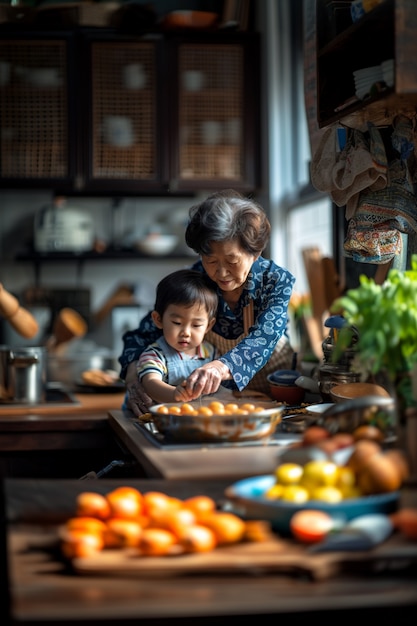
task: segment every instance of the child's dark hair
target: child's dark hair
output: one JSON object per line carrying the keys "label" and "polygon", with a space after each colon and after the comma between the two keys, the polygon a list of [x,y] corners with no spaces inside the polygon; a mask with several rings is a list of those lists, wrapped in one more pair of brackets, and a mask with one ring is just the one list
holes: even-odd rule
{"label": "child's dark hair", "polygon": [[187,307],[199,302],[204,306],[210,319],[216,316],[218,304],[218,299],[215,284],[199,271],[187,269],[182,269],[169,274],[160,281],[157,287],[154,310],[162,317],[167,308],[171,304],[182,305]]}

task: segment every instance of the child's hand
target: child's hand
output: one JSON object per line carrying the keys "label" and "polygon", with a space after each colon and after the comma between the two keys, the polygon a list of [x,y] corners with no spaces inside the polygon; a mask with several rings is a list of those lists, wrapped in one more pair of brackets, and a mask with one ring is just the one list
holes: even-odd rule
{"label": "child's hand", "polygon": [[174,393],[174,400],[177,402],[187,402],[193,399],[192,394],[190,394],[187,390],[185,386],[186,382],[184,380],[183,383],[182,383],[175,388]]}

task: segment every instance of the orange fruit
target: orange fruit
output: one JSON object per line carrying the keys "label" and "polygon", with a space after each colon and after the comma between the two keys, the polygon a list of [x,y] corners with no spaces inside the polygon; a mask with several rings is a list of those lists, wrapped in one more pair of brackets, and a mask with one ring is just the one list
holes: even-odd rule
{"label": "orange fruit", "polygon": [[217,545],[217,541],[214,532],[209,528],[205,526],[194,524],[185,528],[181,538],[180,542],[185,552],[208,552],[214,549]]}
{"label": "orange fruit", "polygon": [[151,519],[158,519],[169,510],[173,508],[179,508],[181,505],[181,501],[167,495],[162,492],[154,491],[150,491],[143,494],[143,514]]}
{"label": "orange fruit", "polygon": [[197,409],[198,415],[210,417],[213,415],[213,411],[207,406],[202,406]]}
{"label": "orange fruit", "polygon": [[203,495],[198,495],[185,499],[183,502],[183,506],[193,511],[197,519],[207,512],[211,512],[216,510],[216,502],[211,498],[207,496]]}
{"label": "orange fruit", "polygon": [[185,415],[189,414],[190,415],[194,415],[197,413],[193,406],[191,404],[187,403],[183,403],[181,406],[181,414]]}
{"label": "orange fruit", "polygon": [[143,508],[143,496],[139,491],[132,487],[119,487],[105,495],[110,506],[111,514],[112,517],[118,517],[130,519],[138,518],[142,514]]}
{"label": "orange fruit", "polygon": [[145,528],[143,531],[139,544],[139,549],[143,555],[152,556],[156,556],[165,555],[169,553],[177,542],[176,536],[168,530],[160,528]]}
{"label": "orange fruit", "polygon": [[73,517],[68,519],[64,527],[64,530],[69,531],[77,531],[81,532],[92,533],[100,535],[106,530],[106,525],[104,521],[98,519],[93,517],[83,516]]}
{"label": "orange fruit", "polygon": [[107,520],[106,527],[104,534],[104,541],[105,547],[114,548],[133,547],[138,546],[142,533],[142,526],[137,522],[133,520],[120,518],[111,518]]}
{"label": "orange fruit", "polygon": [[196,523],[196,516],[191,510],[184,508],[172,509],[165,511],[158,517],[154,518],[152,526],[165,529],[171,531],[177,538],[181,538],[186,528]]}
{"label": "orange fruit", "polygon": [[68,530],[61,538],[61,550],[64,556],[68,558],[81,558],[90,557],[95,555],[103,549],[104,543],[102,535],[99,533],[83,530],[76,529],[72,530]]}
{"label": "orange fruit", "polygon": [[[248,412],[248,413],[255,412],[256,410],[256,405],[252,403],[245,403],[241,405],[240,404],[240,409],[241,409]],[[259,410],[263,410],[262,407],[259,407]]]}
{"label": "orange fruit", "polygon": [[222,402],[218,401],[214,401],[210,402],[209,407],[213,412],[213,414],[217,415],[222,414],[225,412],[224,404]]}
{"label": "orange fruit", "polygon": [[110,516],[111,512],[109,503],[105,496],[98,493],[85,491],[79,494],[76,499],[76,514],[80,516],[87,516],[96,517],[100,519],[106,519]]}
{"label": "orange fruit", "polygon": [[214,533],[218,544],[234,543],[239,541],[243,538],[245,531],[245,525],[244,521],[233,513],[219,511],[217,512],[208,513],[201,517],[200,523],[205,526],[211,529]]}
{"label": "orange fruit", "polygon": [[271,523],[265,520],[247,520],[245,523],[245,531],[243,539],[246,541],[255,542],[262,542],[270,540],[275,538]]}

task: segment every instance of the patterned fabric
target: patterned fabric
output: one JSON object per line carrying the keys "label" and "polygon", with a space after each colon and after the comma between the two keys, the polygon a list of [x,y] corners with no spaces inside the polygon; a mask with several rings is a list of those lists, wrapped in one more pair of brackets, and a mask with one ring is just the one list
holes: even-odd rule
{"label": "patterned fabric", "polygon": [[[269,394],[269,384],[267,380],[267,375],[279,369],[290,369],[294,353],[290,345],[288,338],[284,335],[279,340],[266,365],[251,379],[246,388]],[[243,315],[244,331],[241,336],[234,340],[226,339],[212,331],[209,331],[206,336],[209,341],[216,346],[221,354],[225,354],[233,348],[249,334],[249,329],[254,323],[254,313],[253,300],[243,309]]]}
{"label": "patterned fabric", "polygon": [[172,348],[162,336],[141,353],[137,367],[137,374],[140,379],[144,376],[151,373],[155,373],[159,374],[162,380],[172,385],[176,386],[184,380],[197,368],[215,359],[219,354],[215,347],[207,341],[200,345],[195,356],[191,357]]}
{"label": "patterned fabric", "polygon": [[382,227],[376,228],[361,228],[356,219],[352,219],[349,223],[346,239],[344,243],[345,256],[349,257],[358,262],[362,262],[376,264],[384,264],[391,260],[397,255],[401,254],[402,246],[402,241],[400,231],[393,229],[387,229]]}
{"label": "patterned fabric", "polygon": [[[246,387],[258,371],[268,363],[280,338],[284,337],[283,344],[288,345],[287,328],[287,310],[295,278],[289,271],[279,266],[271,260],[260,257],[254,263],[248,276],[245,287],[233,312],[218,289],[219,306],[215,324],[211,330],[226,339],[236,340],[244,333],[243,310],[252,299],[253,303],[254,323],[246,337],[237,345],[228,350],[220,359],[231,371],[233,381],[225,381],[223,385],[240,391]],[[140,323],[139,329],[123,334],[124,350],[119,359],[121,366],[121,377],[124,378],[128,365],[138,359],[145,348],[161,336],[161,331],[154,326],[150,313]],[[192,269],[204,272],[201,260],[193,265]]]}

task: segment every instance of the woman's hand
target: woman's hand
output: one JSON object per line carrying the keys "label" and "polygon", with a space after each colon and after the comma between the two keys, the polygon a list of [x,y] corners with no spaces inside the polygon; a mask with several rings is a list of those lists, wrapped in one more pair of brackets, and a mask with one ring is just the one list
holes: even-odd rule
{"label": "woman's hand", "polygon": [[127,393],[126,406],[138,417],[148,412],[149,407],[153,405],[154,403],[152,399],[145,391],[136,374],[136,362],[129,364],[125,380]]}
{"label": "woman's hand", "polygon": [[185,382],[185,388],[190,397],[189,399],[195,399],[202,395],[206,395],[214,393],[218,390],[223,380],[231,379],[231,375],[229,369],[221,361],[215,360],[195,370],[190,375]]}

